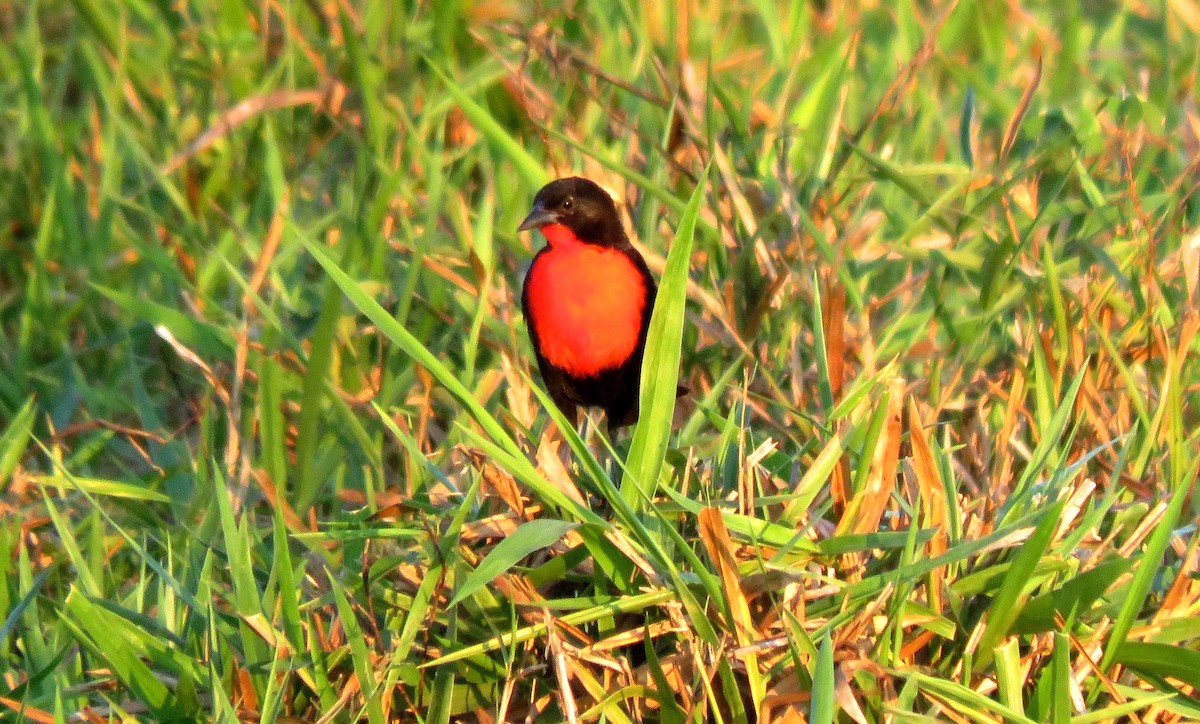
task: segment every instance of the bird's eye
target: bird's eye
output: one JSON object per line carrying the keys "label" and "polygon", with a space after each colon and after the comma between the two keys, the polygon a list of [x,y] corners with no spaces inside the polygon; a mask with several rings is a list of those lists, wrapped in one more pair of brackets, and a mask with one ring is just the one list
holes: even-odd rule
{"label": "bird's eye", "polygon": [[562,202],[562,208],[567,209],[572,208],[573,204],[573,199],[567,196]]}

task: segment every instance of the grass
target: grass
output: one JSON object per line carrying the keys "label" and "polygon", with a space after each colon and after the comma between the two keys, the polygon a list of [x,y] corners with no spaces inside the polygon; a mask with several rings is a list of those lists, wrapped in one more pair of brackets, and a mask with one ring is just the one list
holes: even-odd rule
{"label": "grass", "polygon": [[[583,721],[1182,721],[1200,718],[1196,509],[1200,141],[1195,3],[1087,4],[1072,9],[965,0],[947,6],[749,2],[647,6],[615,0],[533,9],[505,3],[109,3],[75,0],[0,7],[0,568],[0,720]],[[515,297],[535,240],[513,232],[545,179],[582,172],[612,189],[662,283],[638,430],[611,443],[589,424],[582,437],[563,422],[538,385]],[[673,406],[675,360],[691,395]]]}

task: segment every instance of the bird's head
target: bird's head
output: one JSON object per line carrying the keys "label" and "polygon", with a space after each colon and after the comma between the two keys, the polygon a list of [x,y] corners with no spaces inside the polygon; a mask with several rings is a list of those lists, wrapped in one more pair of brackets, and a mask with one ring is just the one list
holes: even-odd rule
{"label": "bird's head", "polygon": [[532,209],[517,230],[541,229],[553,243],[549,227],[560,225],[570,231],[581,242],[610,246],[626,242],[626,237],[617,208],[609,194],[593,181],[580,177],[570,177],[555,180],[544,186],[535,196]]}

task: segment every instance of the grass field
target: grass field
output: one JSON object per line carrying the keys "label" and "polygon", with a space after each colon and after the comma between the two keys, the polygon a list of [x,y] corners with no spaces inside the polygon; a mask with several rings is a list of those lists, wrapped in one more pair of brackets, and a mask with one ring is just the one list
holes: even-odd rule
{"label": "grass field", "polygon": [[[954,3],[588,3],[436,2],[48,0],[0,5],[0,721],[463,721],[1162,722],[1200,719],[1200,597],[1194,484],[1200,464],[1198,343],[1200,267],[1200,2],[1062,4],[964,0]],[[545,180],[584,174],[611,189],[661,282],[637,431],[609,440],[592,421],[578,434],[546,405],[515,296],[538,237],[514,232]],[[692,393],[674,405],[675,370]]]}

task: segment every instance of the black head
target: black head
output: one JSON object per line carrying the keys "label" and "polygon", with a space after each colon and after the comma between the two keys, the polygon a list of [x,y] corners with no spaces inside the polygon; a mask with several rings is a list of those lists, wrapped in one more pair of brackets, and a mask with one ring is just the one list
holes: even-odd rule
{"label": "black head", "polygon": [[626,238],[617,208],[609,194],[591,180],[580,177],[569,177],[550,182],[536,194],[531,211],[519,227],[518,231],[540,228],[552,224],[561,224],[567,227],[582,241],[596,244],[613,245],[625,242]]}

